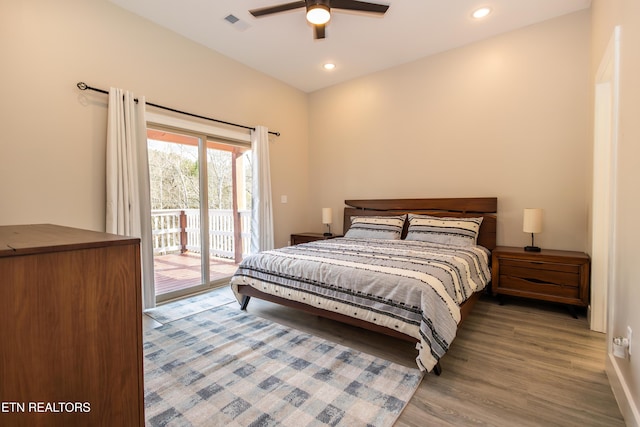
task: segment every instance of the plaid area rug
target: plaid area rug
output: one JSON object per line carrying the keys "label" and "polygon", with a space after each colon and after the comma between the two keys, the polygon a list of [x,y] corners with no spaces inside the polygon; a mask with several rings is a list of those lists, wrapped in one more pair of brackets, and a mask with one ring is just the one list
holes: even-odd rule
{"label": "plaid area rug", "polygon": [[160,323],[166,323],[222,305],[237,302],[230,290],[227,292],[221,292],[226,290],[219,289],[214,291],[182,299],[165,304],[153,309],[145,311],[145,314],[151,317]]}
{"label": "plaid area rug", "polygon": [[225,305],[168,323],[158,328],[146,331],[144,345],[146,426],[392,426],[423,378],[419,369],[408,368],[293,329],[288,328],[242,311],[236,306]]}

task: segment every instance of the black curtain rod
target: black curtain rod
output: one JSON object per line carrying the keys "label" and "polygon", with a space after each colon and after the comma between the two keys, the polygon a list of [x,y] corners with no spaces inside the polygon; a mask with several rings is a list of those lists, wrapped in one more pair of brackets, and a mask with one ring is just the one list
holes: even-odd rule
{"label": "black curtain rod", "polygon": [[[220,120],[207,117],[171,108],[149,102],[146,102],[146,105],[169,111],[180,114],[202,119],[219,123],[251,130],[256,130],[252,127],[238,124]],[[109,94],[109,92],[105,90],[97,88],[92,87],[83,82],[78,82],[77,87],[81,90],[90,90],[106,94]],[[280,136],[280,133],[278,132],[269,131],[269,134],[272,134],[276,136]],[[136,103],[139,100],[134,99]]]}

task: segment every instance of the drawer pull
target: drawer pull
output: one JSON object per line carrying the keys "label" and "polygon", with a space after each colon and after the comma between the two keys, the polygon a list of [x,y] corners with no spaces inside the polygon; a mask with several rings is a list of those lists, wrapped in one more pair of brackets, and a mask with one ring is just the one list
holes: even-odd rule
{"label": "drawer pull", "polygon": [[523,278],[523,280],[525,280],[529,282],[540,284],[545,284],[550,282],[534,278]]}

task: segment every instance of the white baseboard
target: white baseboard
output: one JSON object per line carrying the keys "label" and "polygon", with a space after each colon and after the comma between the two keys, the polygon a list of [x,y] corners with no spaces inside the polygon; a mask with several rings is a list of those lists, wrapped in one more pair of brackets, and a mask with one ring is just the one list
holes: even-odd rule
{"label": "white baseboard", "polygon": [[630,391],[624,378],[619,368],[616,360],[612,353],[608,353],[605,365],[607,375],[616,400],[627,426],[632,427],[636,427],[640,426],[640,415],[631,395]]}

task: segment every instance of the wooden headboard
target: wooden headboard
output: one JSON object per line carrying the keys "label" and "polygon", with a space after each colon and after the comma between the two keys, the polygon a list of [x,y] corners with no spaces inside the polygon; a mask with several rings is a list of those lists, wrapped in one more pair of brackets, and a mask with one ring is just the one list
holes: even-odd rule
{"label": "wooden headboard", "polygon": [[[484,218],[480,228],[477,243],[492,251],[496,246],[497,212],[497,198],[493,197],[485,198],[449,198],[427,199],[388,199],[366,200],[345,200],[344,219],[343,226],[344,234],[350,228],[352,216],[374,216],[397,215],[408,213],[423,214],[435,216],[460,217],[477,217],[481,216]],[[405,221],[405,229],[403,233],[403,238],[406,233],[407,225]]]}

